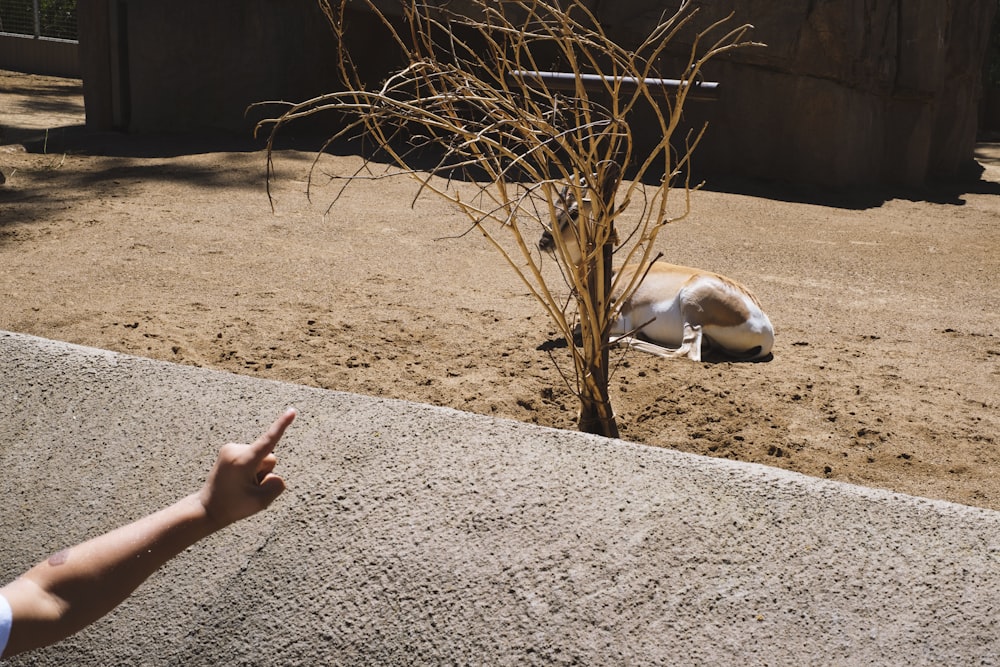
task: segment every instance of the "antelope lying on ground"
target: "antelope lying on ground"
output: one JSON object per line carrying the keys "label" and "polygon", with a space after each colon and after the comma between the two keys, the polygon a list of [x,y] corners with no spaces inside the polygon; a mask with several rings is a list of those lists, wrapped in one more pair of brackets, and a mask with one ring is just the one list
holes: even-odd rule
{"label": "antelope lying on ground", "polygon": [[[736,281],[708,271],[656,261],[649,265],[630,264],[616,272],[612,297],[617,300],[638,273],[641,282],[636,290],[621,306],[611,334],[611,343],[625,343],[637,349],[665,358],[687,357],[695,361],[701,361],[703,349],[718,351],[730,357],[749,360],[767,357],[773,347],[774,333],[771,322],[752,293]],[[557,210],[556,228],[571,261],[578,264],[581,256],[574,229],[580,208],[566,187],[560,195],[561,203]],[[557,247],[552,232],[545,229],[538,244],[540,250],[555,254]]]}

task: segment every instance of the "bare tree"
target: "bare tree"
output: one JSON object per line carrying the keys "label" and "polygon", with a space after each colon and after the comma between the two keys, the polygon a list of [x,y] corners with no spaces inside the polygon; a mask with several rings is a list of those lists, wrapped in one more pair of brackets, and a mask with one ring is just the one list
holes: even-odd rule
{"label": "bare tree", "polygon": [[[728,29],[729,17],[695,30],[696,9],[682,1],[676,13],[664,15],[645,40],[630,50],[612,41],[583,0],[471,0],[436,3],[407,0],[387,4],[403,10],[398,18],[382,11],[388,0],[356,0],[380,19],[407,63],[377,86],[368,88],[347,48],[340,48],[339,71],[345,89],[289,106],[279,117],[261,123],[270,129],[268,144],[269,174],[275,137],[284,125],[319,113],[338,112],[347,119],[320,149],[316,159],[336,140],[359,135],[372,140],[396,168],[376,173],[370,161],[347,181],[405,173],[420,181],[420,189],[452,201],[505,259],[569,342],[579,330],[580,345],[569,344],[574,373],[562,373],[580,400],[579,429],[616,438],[618,431],[609,397],[609,334],[620,304],[639,286],[641,274],[625,285],[614,284],[612,250],[619,241],[614,222],[635,201],[642,211],[629,219],[625,243],[618,250],[627,262],[650,263],[655,238],[664,225],[688,215],[691,184],[681,174],[704,130],[685,136],[683,150],[671,145],[686,100],[697,91],[706,61],[743,44],[749,25]],[[556,233],[557,260],[572,297],[549,288],[535,243],[541,230],[562,215],[567,201],[588,202],[587,213],[572,220],[575,249]],[[665,80],[658,69],[666,59],[668,45],[681,34],[693,33],[685,45],[687,56],[677,80]],[[347,0],[319,0],[342,46],[345,42]],[[458,175],[476,182],[476,197],[462,198],[452,182],[433,177]],[[641,133],[654,141],[639,141],[629,121],[641,108],[655,131]],[[668,216],[668,194],[678,180],[685,196],[681,206]]]}

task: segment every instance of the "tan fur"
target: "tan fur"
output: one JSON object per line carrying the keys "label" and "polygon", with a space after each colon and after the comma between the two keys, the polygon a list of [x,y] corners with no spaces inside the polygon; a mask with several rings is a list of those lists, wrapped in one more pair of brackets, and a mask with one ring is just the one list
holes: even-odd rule
{"label": "tan fur", "polygon": [[[756,359],[769,357],[774,341],[774,329],[756,297],[743,285],[722,275],[694,268],[656,261],[649,265],[630,264],[621,269],[616,276],[613,298],[619,301],[628,286],[636,286],[631,296],[622,303],[612,331],[611,340],[666,358],[686,357],[696,361],[701,360],[702,347],[713,347],[737,358]],[[541,251],[555,253],[558,246],[554,235],[559,236],[569,262],[578,264],[582,259],[574,229],[580,215],[589,216],[589,206],[579,206],[567,187],[560,192],[553,229],[544,231],[537,245]]]}

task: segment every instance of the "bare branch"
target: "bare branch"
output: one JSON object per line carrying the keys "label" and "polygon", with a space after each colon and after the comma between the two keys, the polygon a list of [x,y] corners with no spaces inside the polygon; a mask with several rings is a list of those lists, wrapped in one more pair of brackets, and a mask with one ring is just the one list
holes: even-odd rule
{"label": "bare branch", "polygon": [[[318,0],[338,39],[344,44],[347,4],[357,5],[378,17],[406,65],[372,88],[366,85],[351,55],[341,47],[338,66],[344,88],[297,104],[283,103],[281,116],[260,122],[258,130],[269,130],[267,145],[268,194],[274,171],[275,136],[288,124],[323,113],[346,119],[321,147],[310,169],[309,189],[321,155],[337,140],[359,135],[371,140],[396,169],[373,173],[369,159],[351,175],[329,177],[346,181],[334,195],[334,204],[351,181],[405,174],[418,182],[415,198],[427,192],[452,202],[499,253],[570,342],[579,321],[583,346],[569,345],[574,373],[559,373],[573,380],[585,412],[597,405],[593,420],[614,424],[607,393],[607,351],[610,331],[622,304],[641,284],[641,271],[621,286],[612,278],[611,251],[619,237],[616,225],[626,225],[624,260],[649,265],[659,230],[690,212],[690,157],[705,129],[685,136],[683,150],[672,145],[686,99],[696,90],[707,61],[747,44],[748,24],[727,30],[731,16],[695,31],[696,10],[684,1],[676,13],[665,14],[646,38],[630,49],[615,43],[583,0],[468,0],[459,14],[445,1],[401,0],[402,19],[385,16],[373,0]],[[535,243],[544,228],[552,229],[560,281],[552,290]],[[629,120],[642,109],[655,125],[651,145],[640,145]],[[685,61],[683,72],[668,72],[680,82],[670,93],[660,85],[663,61]],[[569,76],[569,90],[531,74],[551,69],[553,58]],[[680,210],[671,216],[667,196],[681,175],[684,197]],[[573,221],[566,221],[568,200],[587,207]],[[468,180],[475,196],[464,199],[452,179]],[[642,206],[635,216],[624,214],[635,201]],[[676,42],[684,36],[690,40],[678,51]]]}

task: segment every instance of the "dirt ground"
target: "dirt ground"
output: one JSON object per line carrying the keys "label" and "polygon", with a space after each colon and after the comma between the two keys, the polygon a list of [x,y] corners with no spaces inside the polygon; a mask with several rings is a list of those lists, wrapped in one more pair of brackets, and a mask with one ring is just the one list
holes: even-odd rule
{"label": "dirt ground", "polygon": [[[307,199],[305,182],[313,153],[286,149],[278,155],[273,212],[265,188],[265,157],[257,143],[214,138],[142,137],[85,133],[80,82],[0,72],[0,287],[0,328],[174,362],[337,390],[417,401],[561,428],[573,428],[577,403],[556,368],[569,369],[568,355],[543,311],[498,255],[450,206],[428,196],[411,205],[416,186],[406,178],[356,184],[327,212],[335,187],[318,180]],[[872,191],[841,193],[749,183],[694,192],[692,216],[666,230],[658,241],[668,260],[721,272],[748,285],[763,303],[777,330],[773,360],[761,363],[667,361],[631,351],[613,375],[612,397],[624,438],[641,443],[776,466],[813,475],[1000,510],[1000,144],[983,143],[976,154],[984,170],[981,181],[905,192]],[[330,155],[320,165],[324,173],[350,174],[361,162],[355,155]]]}

